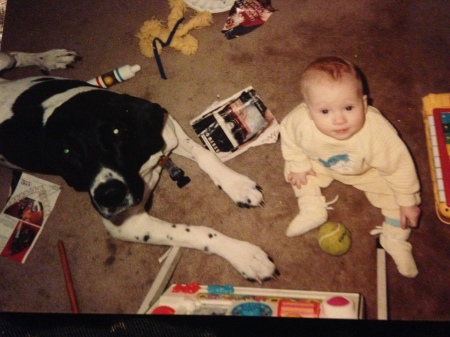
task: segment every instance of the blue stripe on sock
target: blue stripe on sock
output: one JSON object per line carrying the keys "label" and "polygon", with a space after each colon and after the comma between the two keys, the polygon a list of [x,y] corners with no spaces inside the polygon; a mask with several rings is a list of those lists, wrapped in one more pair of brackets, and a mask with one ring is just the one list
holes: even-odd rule
{"label": "blue stripe on sock", "polygon": [[392,226],[401,228],[401,223],[399,219],[396,219],[385,217],[384,221],[390,225],[392,225]]}

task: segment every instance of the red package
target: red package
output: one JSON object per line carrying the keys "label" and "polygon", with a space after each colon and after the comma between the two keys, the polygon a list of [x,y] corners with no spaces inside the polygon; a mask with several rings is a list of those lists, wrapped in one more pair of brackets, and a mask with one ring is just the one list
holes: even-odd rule
{"label": "red package", "polygon": [[229,13],[229,16],[222,30],[227,39],[232,39],[248,33],[254,30],[264,24],[275,10],[271,4],[271,0],[237,0],[234,4]]}

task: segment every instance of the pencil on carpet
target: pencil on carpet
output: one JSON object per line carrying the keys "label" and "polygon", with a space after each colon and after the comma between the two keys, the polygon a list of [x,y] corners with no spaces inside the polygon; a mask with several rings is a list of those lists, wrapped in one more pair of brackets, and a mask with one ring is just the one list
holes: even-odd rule
{"label": "pencil on carpet", "polygon": [[58,242],[58,248],[62,266],[66,285],[73,313],[79,313],[79,311],[76,296],[74,287],[69,266],[65,250],[64,244],[60,239]]}

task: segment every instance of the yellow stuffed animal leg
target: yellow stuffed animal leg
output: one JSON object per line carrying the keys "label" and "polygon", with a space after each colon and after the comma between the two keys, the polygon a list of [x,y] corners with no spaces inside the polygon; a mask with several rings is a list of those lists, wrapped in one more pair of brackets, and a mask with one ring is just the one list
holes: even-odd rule
{"label": "yellow stuffed animal leg", "polygon": [[177,32],[174,34],[177,36],[183,36],[188,34],[191,30],[209,26],[211,25],[213,21],[212,14],[209,12],[198,12],[197,14],[186,23],[182,24],[178,27]]}
{"label": "yellow stuffed animal leg", "polygon": [[[147,57],[151,58],[154,57],[153,45],[152,44],[154,38],[159,37],[162,33],[164,29],[162,25],[161,21],[152,19],[144,22],[139,31],[136,35],[139,39],[139,46],[142,54]],[[163,48],[157,43],[157,48],[159,55]]]}
{"label": "yellow stuffed animal leg", "polygon": [[187,35],[183,37],[174,37],[171,42],[170,46],[177,50],[178,50],[185,55],[190,55],[195,54],[198,48],[198,40],[194,37],[193,36],[188,34],[189,35]]}
{"label": "yellow stuffed animal leg", "polygon": [[182,18],[187,9],[187,5],[185,4],[183,0],[169,0],[169,7],[172,9],[168,17],[168,28],[171,32],[175,26],[178,20]]}

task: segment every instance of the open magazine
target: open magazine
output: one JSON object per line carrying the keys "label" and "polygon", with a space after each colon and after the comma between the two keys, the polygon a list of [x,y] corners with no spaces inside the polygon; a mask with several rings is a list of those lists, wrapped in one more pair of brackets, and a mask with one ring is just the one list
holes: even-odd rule
{"label": "open magazine", "polygon": [[22,173],[18,182],[12,194],[3,210],[0,214],[0,255],[11,259],[18,262],[24,263],[42,230],[50,214],[53,209],[61,189],[60,186],[25,173]]}
{"label": "open magazine", "polygon": [[250,86],[230,97],[214,104],[190,122],[196,133],[207,149],[213,152],[223,161],[228,160],[246,151],[250,148],[256,146],[269,143],[274,143],[278,140],[279,132],[279,124],[256,92],[254,88]]}

